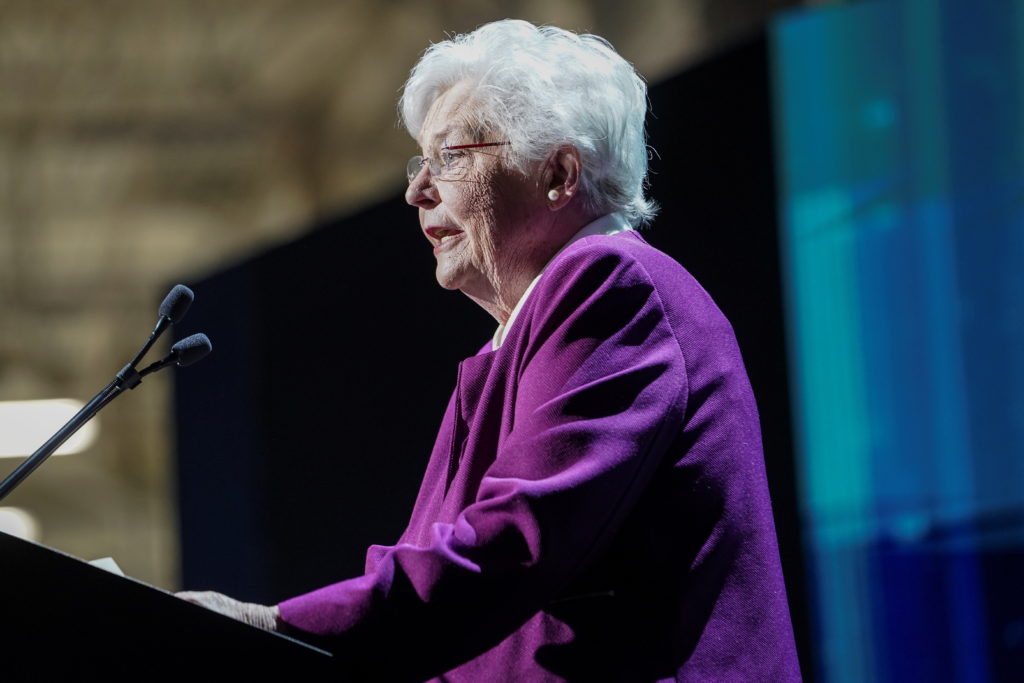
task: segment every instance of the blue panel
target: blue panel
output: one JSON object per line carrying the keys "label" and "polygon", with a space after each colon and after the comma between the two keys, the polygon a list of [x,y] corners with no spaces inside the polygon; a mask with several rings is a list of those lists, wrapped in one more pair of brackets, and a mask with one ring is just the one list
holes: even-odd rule
{"label": "blue panel", "polygon": [[772,27],[776,133],[784,265],[802,510],[813,582],[818,670],[825,681],[964,681],[1019,680],[1024,662],[1024,593],[1013,586],[1001,593],[993,588],[1024,549],[1024,227],[1024,3],[993,0],[889,0],[802,11],[781,16]]}

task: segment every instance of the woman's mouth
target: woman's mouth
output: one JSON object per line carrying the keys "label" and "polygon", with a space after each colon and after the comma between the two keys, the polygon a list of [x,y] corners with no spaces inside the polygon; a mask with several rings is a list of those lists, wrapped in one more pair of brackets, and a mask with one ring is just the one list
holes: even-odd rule
{"label": "woman's mouth", "polygon": [[459,240],[464,233],[460,230],[452,228],[440,226],[432,226],[424,229],[434,246],[433,251],[436,254],[449,248],[453,243]]}

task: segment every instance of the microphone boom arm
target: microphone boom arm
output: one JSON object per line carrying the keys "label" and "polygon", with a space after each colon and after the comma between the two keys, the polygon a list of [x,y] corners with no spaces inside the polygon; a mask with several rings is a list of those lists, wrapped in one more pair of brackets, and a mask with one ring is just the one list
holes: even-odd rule
{"label": "microphone boom arm", "polygon": [[123,391],[123,387],[116,378],[96,395],[47,441],[0,483],[0,501],[5,497],[85,424],[104,406]]}

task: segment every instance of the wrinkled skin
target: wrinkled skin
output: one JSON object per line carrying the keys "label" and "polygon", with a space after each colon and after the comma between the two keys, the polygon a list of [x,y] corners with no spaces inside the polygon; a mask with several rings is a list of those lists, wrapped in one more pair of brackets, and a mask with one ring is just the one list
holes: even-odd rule
{"label": "wrinkled skin", "polygon": [[276,607],[238,601],[220,593],[212,591],[184,591],[176,593],[177,597],[260,628],[271,631],[277,630],[277,619],[280,611]]}

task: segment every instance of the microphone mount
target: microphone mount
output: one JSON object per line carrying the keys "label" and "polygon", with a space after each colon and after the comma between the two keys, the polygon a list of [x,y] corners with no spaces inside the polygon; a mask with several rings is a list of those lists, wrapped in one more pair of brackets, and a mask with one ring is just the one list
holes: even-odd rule
{"label": "microphone mount", "polygon": [[192,335],[174,344],[169,354],[139,371],[135,368],[157,340],[170,325],[181,320],[186,313],[194,298],[192,291],[183,285],[176,285],[163,300],[159,310],[160,317],[153,331],[136,356],[116,374],[115,378],[89,401],[85,406],[6,478],[0,484],[0,500],[2,500],[68,439],[104,407],[127,389],[132,390],[141,383],[143,377],[174,364],[184,367],[200,360],[213,349],[207,336],[201,333]]}

